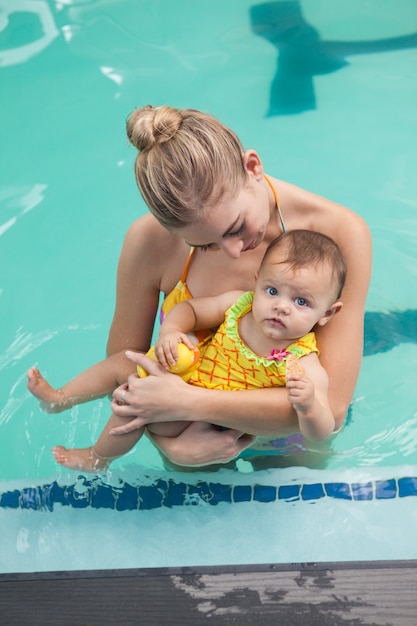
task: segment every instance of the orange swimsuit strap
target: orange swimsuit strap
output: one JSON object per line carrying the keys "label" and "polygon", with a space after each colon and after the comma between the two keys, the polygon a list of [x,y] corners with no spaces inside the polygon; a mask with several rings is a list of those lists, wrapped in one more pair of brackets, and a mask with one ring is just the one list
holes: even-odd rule
{"label": "orange swimsuit strap", "polygon": [[266,181],[271,189],[275,200],[275,204],[277,209],[280,220],[281,227],[284,234],[286,231],[285,225],[284,223],[282,214],[277,193],[274,187],[268,177],[264,173],[264,177]]}

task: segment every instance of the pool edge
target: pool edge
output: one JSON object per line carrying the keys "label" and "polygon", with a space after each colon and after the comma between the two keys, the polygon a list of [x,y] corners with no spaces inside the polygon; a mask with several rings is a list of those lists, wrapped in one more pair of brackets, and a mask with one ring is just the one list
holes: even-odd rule
{"label": "pool edge", "polygon": [[7,581],[54,580],[116,578],[121,578],[151,576],[167,576],[229,574],[268,572],[302,572],[350,570],[368,570],[408,568],[417,568],[417,559],[403,560],[358,561],[342,561],[310,562],[251,564],[213,565],[193,566],[130,568],[74,570],[57,570],[34,572],[18,572],[0,573],[0,583]]}
{"label": "pool edge", "polygon": [[262,626],[350,626],[369,623],[375,626],[409,626],[416,624],[417,606],[417,560],[398,561],[297,563],[254,565],[196,567],[66,571],[0,575],[0,623],[9,626],[43,626],[54,623],[64,626],[84,623],[89,625],[200,626],[209,624],[213,626],[253,626],[258,618],[262,620]]}

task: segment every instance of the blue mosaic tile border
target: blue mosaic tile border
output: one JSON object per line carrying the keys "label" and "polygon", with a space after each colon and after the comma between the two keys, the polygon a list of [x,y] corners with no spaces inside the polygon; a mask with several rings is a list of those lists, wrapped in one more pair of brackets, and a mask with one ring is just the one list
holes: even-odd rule
{"label": "blue mosaic tile border", "polygon": [[252,485],[234,485],[200,481],[195,484],[159,479],[148,485],[135,486],[124,482],[120,487],[106,485],[97,477],[90,479],[81,476],[77,485],[60,486],[56,481],[45,485],[7,491],[0,494],[0,508],[43,510],[53,511],[55,504],[77,508],[108,508],[118,510],[146,510],[165,507],[198,505],[203,502],[212,505],[223,503],[257,502],[268,503],[279,500],[287,502],[304,501],[316,501],[325,497],[354,501],[381,500],[417,496],[417,477],[406,477],[355,483],[337,482],[273,486],[256,484]]}

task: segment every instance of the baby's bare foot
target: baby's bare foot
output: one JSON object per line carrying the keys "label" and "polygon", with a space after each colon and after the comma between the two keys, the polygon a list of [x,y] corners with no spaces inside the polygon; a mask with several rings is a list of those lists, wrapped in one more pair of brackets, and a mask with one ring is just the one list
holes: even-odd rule
{"label": "baby's bare foot", "polygon": [[36,367],[31,367],[27,373],[27,386],[29,390],[34,396],[40,400],[41,408],[48,413],[58,413],[64,410],[66,407],[63,402],[62,393],[60,390],[55,389],[45,380]]}
{"label": "baby's bare foot", "polygon": [[78,470],[94,473],[105,471],[109,465],[109,460],[99,456],[95,451],[93,447],[81,449],[68,449],[62,446],[56,446],[52,449],[52,453],[58,463],[69,469]]}

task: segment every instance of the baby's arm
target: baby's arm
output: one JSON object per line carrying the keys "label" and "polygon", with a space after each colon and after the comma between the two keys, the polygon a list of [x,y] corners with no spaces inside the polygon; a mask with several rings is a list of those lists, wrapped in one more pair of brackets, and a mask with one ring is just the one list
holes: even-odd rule
{"label": "baby's arm", "polygon": [[310,440],[322,440],[329,436],[335,429],[335,420],[330,407],[328,397],[328,376],[315,353],[299,358],[299,364],[292,373],[288,366],[287,373],[287,379],[288,399],[297,414],[301,433]]}
{"label": "baby's arm", "polygon": [[175,365],[178,359],[178,344],[183,343],[192,350],[195,346],[190,340],[186,333],[197,330],[214,328],[223,322],[226,310],[234,303],[243,292],[239,291],[234,291],[211,297],[196,298],[180,303],[169,312],[161,326],[158,339],[155,344],[155,354],[160,364],[167,369]]}

